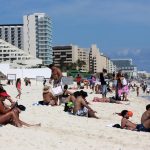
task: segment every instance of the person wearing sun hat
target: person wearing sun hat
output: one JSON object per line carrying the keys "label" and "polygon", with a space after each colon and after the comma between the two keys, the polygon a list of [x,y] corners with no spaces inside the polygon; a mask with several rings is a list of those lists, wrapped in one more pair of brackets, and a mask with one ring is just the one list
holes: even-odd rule
{"label": "person wearing sun hat", "polygon": [[50,91],[50,86],[46,86],[48,85],[44,86],[43,91],[43,101],[39,101],[39,104],[44,105],[49,105],[53,106],[57,105],[57,97],[53,96],[53,95]]}

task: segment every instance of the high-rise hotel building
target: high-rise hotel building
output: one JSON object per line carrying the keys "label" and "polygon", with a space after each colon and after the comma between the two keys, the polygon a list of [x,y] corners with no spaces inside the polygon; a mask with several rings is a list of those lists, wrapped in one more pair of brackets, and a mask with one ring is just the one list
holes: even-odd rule
{"label": "high-rise hotel building", "polygon": [[52,54],[53,56],[52,49],[52,23],[50,17],[48,16],[44,13],[35,13],[33,14],[24,16],[23,19],[23,23],[24,23],[23,27],[24,37],[24,50],[30,54],[31,55],[35,57],[39,58],[43,60],[43,64],[46,65],[50,64],[54,61],[53,60]]}
{"label": "high-rise hotel building", "polygon": [[23,49],[23,24],[1,24],[0,27],[0,39],[1,39],[19,48],[19,49]]}

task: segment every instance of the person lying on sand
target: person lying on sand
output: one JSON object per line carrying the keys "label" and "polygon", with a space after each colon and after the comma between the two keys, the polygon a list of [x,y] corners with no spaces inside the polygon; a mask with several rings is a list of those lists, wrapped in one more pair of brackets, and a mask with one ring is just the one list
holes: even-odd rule
{"label": "person lying on sand", "polygon": [[81,91],[76,95],[75,99],[76,97],[76,100],[74,102],[73,114],[79,116],[83,116],[92,117],[98,119],[100,119],[95,115],[96,111],[95,111],[90,107],[88,105],[86,101],[85,102],[85,98],[89,95],[87,95],[87,92]]}
{"label": "person lying on sand", "polygon": [[131,130],[141,131],[146,132],[150,132],[150,104],[146,106],[146,110],[143,114],[141,118],[141,124],[137,124],[133,123],[127,119],[129,119],[130,116],[131,118],[133,114],[132,112],[127,110],[124,110],[120,113],[116,113],[119,115],[123,117],[121,121],[121,128]]}
{"label": "person lying on sand", "polygon": [[121,123],[121,127],[122,129],[135,130],[137,125],[136,124],[131,122],[131,121],[128,120],[130,116],[131,118],[133,114],[132,112],[127,110],[124,110],[118,115],[122,116]]}
{"label": "person lying on sand", "polygon": [[8,96],[7,92],[1,92],[0,95],[0,124],[2,125],[11,124],[17,127],[27,126],[28,127],[35,126],[39,126],[42,124],[38,124],[32,125],[22,121],[22,120],[19,119],[19,115],[21,111],[22,108],[16,107],[16,105],[14,105],[11,107],[10,108],[6,107],[4,102],[9,95]]}
{"label": "person lying on sand", "polygon": [[109,103],[110,103],[123,104],[119,101],[115,100],[111,98],[104,98],[94,97],[92,101],[95,102]]}
{"label": "person lying on sand", "polygon": [[43,91],[43,101],[39,101],[39,104],[43,105],[47,105],[56,106],[57,104],[57,102],[58,98],[54,96],[53,95],[50,91],[50,87],[48,86],[44,86]]}

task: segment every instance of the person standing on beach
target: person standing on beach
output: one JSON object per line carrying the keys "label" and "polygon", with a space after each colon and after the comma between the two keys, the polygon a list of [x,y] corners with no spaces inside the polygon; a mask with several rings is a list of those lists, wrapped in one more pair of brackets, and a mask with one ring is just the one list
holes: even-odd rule
{"label": "person standing on beach", "polygon": [[76,80],[78,89],[80,89],[81,83],[82,78],[78,72],[76,79],[74,80]]}
{"label": "person standing on beach", "polygon": [[60,85],[61,84],[62,74],[61,70],[57,67],[54,66],[54,64],[50,64],[48,67],[51,69],[52,73],[51,72],[50,83],[52,79],[53,81],[54,79],[53,87],[56,87]]}
{"label": "person standing on beach", "polygon": [[139,96],[139,86],[136,87],[137,96]]}
{"label": "person standing on beach", "polygon": [[18,93],[19,94],[15,97],[18,98],[20,99],[21,93],[21,79],[19,77],[16,82],[16,86]]}
{"label": "person standing on beach", "polygon": [[102,98],[106,98],[107,90],[107,84],[105,78],[105,76],[107,72],[106,68],[105,70],[104,68],[102,73],[100,73],[100,76],[101,87],[102,93]]}

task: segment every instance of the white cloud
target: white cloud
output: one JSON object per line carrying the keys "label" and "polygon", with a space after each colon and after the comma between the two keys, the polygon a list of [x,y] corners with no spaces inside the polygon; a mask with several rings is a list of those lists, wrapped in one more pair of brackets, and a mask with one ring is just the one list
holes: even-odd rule
{"label": "white cloud", "polygon": [[129,53],[129,49],[121,49],[123,50],[119,50],[117,54],[117,55],[122,56],[127,56]]}

